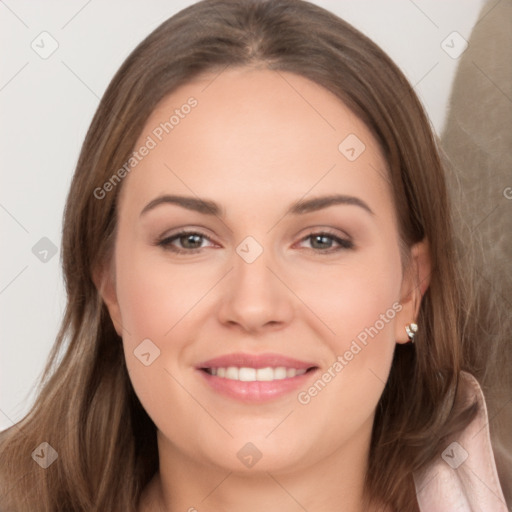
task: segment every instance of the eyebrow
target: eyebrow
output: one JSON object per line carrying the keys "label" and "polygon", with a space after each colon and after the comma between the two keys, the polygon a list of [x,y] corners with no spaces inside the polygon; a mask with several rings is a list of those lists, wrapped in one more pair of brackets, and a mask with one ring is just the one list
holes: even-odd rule
{"label": "eyebrow", "polygon": [[[202,214],[216,216],[221,218],[225,218],[225,210],[217,203],[211,200],[189,196],[171,195],[162,195],[149,202],[141,211],[140,216],[157,207],[163,204],[173,204]],[[366,202],[355,196],[335,194],[331,195],[318,197],[307,200],[301,200],[297,201],[291,205],[284,215],[300,215],[320,210],[335,205],[351,205],[360,207],[372,215],[374,215],[373,211]]]}

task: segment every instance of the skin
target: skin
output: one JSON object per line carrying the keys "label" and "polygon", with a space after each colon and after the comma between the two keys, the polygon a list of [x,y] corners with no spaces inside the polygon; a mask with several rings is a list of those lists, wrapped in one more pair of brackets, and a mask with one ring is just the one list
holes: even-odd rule
{"label": "skin", "polygon": [[[139,510],[198,511],[322,511],[342,508],[346,512],[362,511],[363,482],[375,409],[388,377],[395,344],[409,342],[404,327],[415,320],[429,271],[428,246],[422,242],[411,248],[412,266],[402,273],[397,222],[391,191],[385,177],[386,163],[370,131],[340,100],[317,84],[295,74],[243,67],[201,77],[167,96],[150,117],[135,147],[140,147],[156,127],[193,95],[199,103],[123,180],[118,210],[119,222],[113,259],[95,278],[123,344],[130,377],[138,397],[157,427],[160,469],[146,489]],[[307,405],[300,404],[295,391],[265,404],[245,404],[217,393],[204,383],[194,366],[201,361],[233,352],[275,352],[313,363],[320,368],[316,377],[328,370],[358,335],[399,302],[402,308]],[[164,193],[212,199],[225,209],[225,217],[206,215],[167,203],[140,215],[146,204]],[[291,202],[336,193],[358,197],[372,209],[373,215],[357,205],[337,205],[302,215],[283,215]],[[174,239],[173,246],[187,251],[200,246],[199,253],[178,254],[155,244],[180,228],[189,228],[207,236],[187,246],[187,239]],[[367,148],[353,163],[337,149],[348,134],[356,134]],[[248,236],[252,236],[264,250],[252,264],[241,258],[235,248]],[[132,352],[147,337],[160,349],[160,356],[147,367]],[[247,442],[253,443],[263,456],[251,469],[243,466],[236,454]],[[306,236],[327,230],[354,243],[353,249],[341,248],[333,238],[317,241]]]}

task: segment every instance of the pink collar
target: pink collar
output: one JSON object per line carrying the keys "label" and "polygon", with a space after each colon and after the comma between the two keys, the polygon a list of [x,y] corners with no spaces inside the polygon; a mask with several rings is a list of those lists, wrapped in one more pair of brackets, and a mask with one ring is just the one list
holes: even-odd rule
{"label": "pink collar", "polygon": [[477,380],[470,373],[461,372],[461,386],[466,400],[476,399],[478,403],[478,413],[471,423],[455,436],[443,451],[442,456],[437,458],[420,471],[413,474],[420,512],[508,512],[504,496],[499,481],[489,431],[487,410],[483,393]]}

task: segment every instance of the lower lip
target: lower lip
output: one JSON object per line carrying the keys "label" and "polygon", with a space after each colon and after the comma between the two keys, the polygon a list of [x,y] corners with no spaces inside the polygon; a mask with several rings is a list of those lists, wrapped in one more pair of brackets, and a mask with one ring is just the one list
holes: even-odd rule
{"label": "lower lip", "polygon": [[298,376],[282,379],[270,381],[254,381],[248,382],[214,376],[202,370],[198,370],[209,386],[217,392],[229,397],[248,403],[259,403],[269,401],[273,399],[279,398],[305,386],[306,382],[316,373],[316,368]]}

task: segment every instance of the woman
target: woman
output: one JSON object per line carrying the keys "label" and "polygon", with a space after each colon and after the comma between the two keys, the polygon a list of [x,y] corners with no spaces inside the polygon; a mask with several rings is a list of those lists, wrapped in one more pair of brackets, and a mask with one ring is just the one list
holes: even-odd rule
{"label": "woman", "polygon": [[[35,407],[20,423],[2,434],[2,510],[24,511],[295,510],[452,510],[465,505],[498,512],[506,508],[488,438],[486,409],[467,349],[478,341],[468,327],[468,304],[456,258],[443,171],[429,123],[412,89],[396,66],[374,43],[334,15],[305,1],[251,1],[207,0],[183,10],[156,29],[129,56],[108,87],[86,137],[68,198],[63,230],[63,260],[68,296],[66,315],[47,368],[47,377]],[[464,489],[459,479],[469,482],[474,491]]]}

